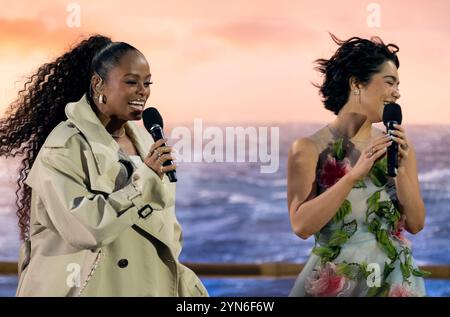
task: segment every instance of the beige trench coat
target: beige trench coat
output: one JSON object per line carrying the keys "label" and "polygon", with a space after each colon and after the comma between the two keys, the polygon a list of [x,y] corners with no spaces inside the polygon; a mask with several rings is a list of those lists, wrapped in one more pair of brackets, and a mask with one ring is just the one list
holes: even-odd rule
{"label": "beige trench coat", "polygon": [[[16,296],[208,296],[207,292],[200,280],[191,270],[181,264],[178,259],[181,250],[182,236],[181,228],[176,218],[174,209],[175,185],[169,182],[166,175],[162,181],[146,164],[136,167],[104,128],[83,95],[80,101],[68,104],[65,110],[68,120],[61,123],[51,132],[36,158],[26,182],[32,189],[30,241],[21,246],[19,258],[19,283]],[[152,143],[150,135],[134,122],[127,122],[125,126],[142,159],[146,156]]]}

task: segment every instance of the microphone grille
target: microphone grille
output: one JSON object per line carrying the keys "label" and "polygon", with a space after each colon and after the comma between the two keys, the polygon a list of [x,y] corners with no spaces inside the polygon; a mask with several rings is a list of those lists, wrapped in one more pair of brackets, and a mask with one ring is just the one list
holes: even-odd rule
{"label": "microphone grille", "polygon": [[162,129],[163,127],[163,121],[162,117],[157,109],[153,107],[149,107],[143,111],[143,121],[144,125],[148,132],[150,129],[154,124],[160,125]]}
{"label": "microphone grille", "polygon": [[389,103],[384,106],[383,113],[383,122],[386,126],[389,121],[395,121],[399,124],[401,124],[402,120],[402,113],[401,108],[398,104],[394,103]]}

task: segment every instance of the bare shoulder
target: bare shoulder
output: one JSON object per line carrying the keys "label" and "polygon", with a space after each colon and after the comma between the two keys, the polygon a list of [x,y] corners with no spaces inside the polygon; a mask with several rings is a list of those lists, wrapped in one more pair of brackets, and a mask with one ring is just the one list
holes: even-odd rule
{"label": "bare shoulder", "polygon": [[318,155],[318,152],[316,144],[310,138],[306,137],[297,140],[292,143],[289,153],[290,160],[307,159],[317,159]]}
{"label": "bare shoulder", "polygon": [[295,141],[292,145],[290,151],[290,155],[300,155],[300,154],[314,158],[318,157],[320,152],[326,147],[330,140],[330,133],[327,127],[325,126],[315,132],[307,137],[301,138]]}
{"label": "bare shoulder", "polygon": [[316,149],[316,147],[314,143],[311,139],[307,137],[303,137],[298,139],[293,142],[290,149],[293,154],[299,153],[300,152],[311,151],[315,151]]}

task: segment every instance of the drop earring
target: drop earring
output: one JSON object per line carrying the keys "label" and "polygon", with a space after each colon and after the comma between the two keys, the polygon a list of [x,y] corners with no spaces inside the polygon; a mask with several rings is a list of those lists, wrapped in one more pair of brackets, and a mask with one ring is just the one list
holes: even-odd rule
{"label": "drop earring", "polygon": [[101,104],[105,104],[105,96],[102,94],[100,94],[97,99],[99,100],[97,101]]}
{"label": "drop earring", "polygon": [[361,94],[359,89],[355,89],[354,91],[354,95],[357,95],[358,97],[359,104],[361,104]]}

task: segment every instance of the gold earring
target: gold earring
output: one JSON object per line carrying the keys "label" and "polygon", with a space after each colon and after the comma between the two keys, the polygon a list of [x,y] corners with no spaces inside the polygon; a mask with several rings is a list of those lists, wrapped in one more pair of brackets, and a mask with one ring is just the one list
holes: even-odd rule
{"label": "gold earring", "polygon": [[104,104],[105,102],[105,96],[102,94],[101,93],[98,97],[98,101],[99,103]]}

